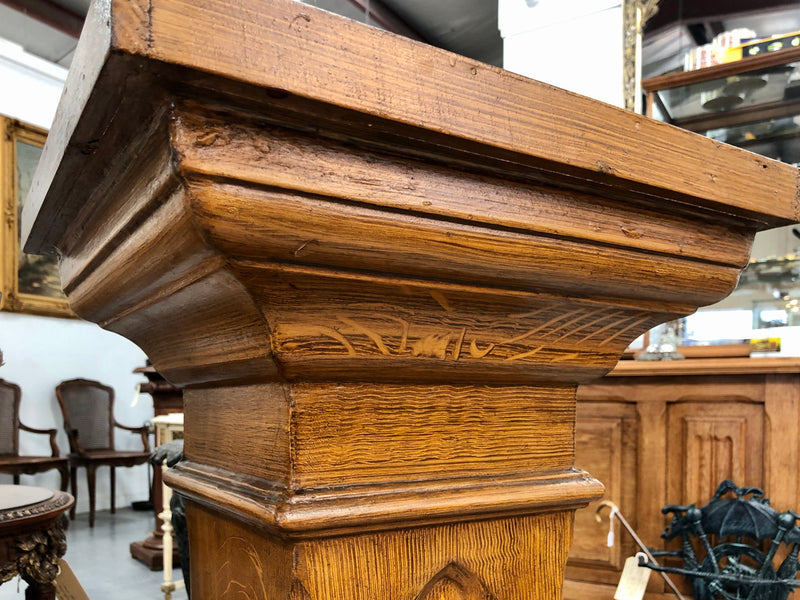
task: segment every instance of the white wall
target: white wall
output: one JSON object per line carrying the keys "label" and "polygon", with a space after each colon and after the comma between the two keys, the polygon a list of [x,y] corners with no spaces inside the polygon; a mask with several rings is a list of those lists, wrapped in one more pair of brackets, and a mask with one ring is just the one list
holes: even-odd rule
{"label": "white wall", "polygon": [[623,24],[621,0],[542,0],[527,2],[523,0],[498,0],[498,22],[504,42],[503,68],[537,80],[618,106],[623,106],[623,42],[622,38]]}
{"label": "white wall", "polygon": [[[153,417],[151,396],[143,394],[134,408],[131,404],[137,383],[145,381],[144,377],[133,374],[133,369],[145,364],[146,357],[138,347],[120,336],[83,321],[0,312],[0,345],[6,364],[0,368],[0,377],[17,384],[22,388],[21,420],[34,428],[56,428],[60,432],[57,440],[63,456],[69,449],[54,391],[60,381],[79,377],[98,380],[113,387],[116,393],[115,414],[118,421],[129,426],[141,425]],[[26,53],[17,45],[0,38],[0,113],[45,128],[50,128],[67,72],[60,67]],[[136,500],[146,500],[149,494],[147,467],[143,466],[117,470],[117,505],[122,506]],[[19,446],[22,453],[50,455],[48,437],[22,432]],[[97,482],[97,510],[109,508],[109,487],[107,469],[100,469]],[[60,478],[55,470],[41,475],[22,476],[22,483],[57,488]],[[117,447],[121,449],[141,449],[139,437],[118,429],[115,434]],[[79,471],[78,512],[89,511],[84,470]],[[11,475],[0,475],[0,483],[12,483]]]}
{"label": "white wall", "polygon": [[[118,421],[129,426],[140,425],[153,418],[152,403],[150,395],[142,395],[135,407],[131,406],[138,383],[146,379],[131,372],[135,367],[144,365],[146,358],[143,352],[131,342],[116,334],[102,330],[96,325],[80,320],[60,319],[2,312],[0,316],[0,347],[4,355],[5,365],[0,368],[0,377],[20,385],[22,392],[20,419],[27,425],[37,428],[55,428],[59,430],[57,442],[64,456],[69,448],[55,394],[55,386],[61,381],[80,377],[99,380],[115,389],[115,415]],[[147,467],[117,470],[117,500],[119,505],[148,498]],[[20,453],[50,455],[48,436],[22,432],[20,436]],[[31,476],[22,476],[22,483],[57,488],[60,480],[57,471]],[[116,448],[141,450],[140,436],[118,429],[115,433]],[[109,507],[108,477],[101,468],[97,478],[97,509]],[[79,471],[78,510],[88,510],[85,482],[85,469]],[[2,483],[11,483],[11,475],[2,475]]]}

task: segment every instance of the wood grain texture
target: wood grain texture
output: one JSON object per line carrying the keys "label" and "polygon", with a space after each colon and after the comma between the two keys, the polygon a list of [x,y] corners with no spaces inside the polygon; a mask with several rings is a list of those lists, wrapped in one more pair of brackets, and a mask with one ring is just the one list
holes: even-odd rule
{"label": "wood grain texture", "polygon": [[215,598],[271,598],[353,600],[388,598],[399,600],[484,600],[488,598],[502,598],[510,600],[551,600],[560,596],[561,566],[566,559],[571,519],[568,513],[560,512],[546,515],[440,526],[364,535],[285,543],[265,539],[239,523],[190,502],[186,513],[193,531],[191,553],[199,568],[192,570],[192,588],[206,590]]}
{"label": "wood grain texture", "polygon": [[742,483],[738,485],[764,488],[763,458],[764,404],[750,404],[747,398],[731,397],[719,400],[708,393],[700,402],[684,402],[668,408],[668,456],[676,457],[667,464],[668,496],[675,499],[675,504],[689,504],[711,498],[720,482],[727,479]]}
{"label": "wood grain texture", "polygon": [[765,357],[763,358],[703,358],[697,359],[661,362],[657,364],[646,361],[620,361],[608,375],[615,377],[631,376],[635,377],[654,376],[703,375],[767,374],[792,373],[800,372],[800,357]]}
{"label": "wood grain texture", "polygon": [[[238,474],[271,482],[288,488],[292,479],[292,468],[290,452],[290,397],[287,389],[279,383],[269,384],[236,386],[225,389],[224,405],[220,406],[221,396],[216,389],[192,389],[184,391],[185,432],[184,453],[187,459],[210,467],[230,470],[233,464]],[[241,451],[243,439],[249,444],[246,452]]]}
{"label": "wood grain texture", "polygon": [[[610,366],[640,328],[664,318],[665,313],[650,313],[620,301],[596,302],[510,289],[499,290],[406,278],[382,277],[369,273],[339,272],[307,267],[235,261],[234,270],[256,298],[271,330],[276,359],[280,362],[283,375],[291,380],[332,378],[348,380],[360,375],[382,380],[457,382],[513,383],[551,381],[584,381],[595,377]],[[384,369],[389,362],[397,366],[395,370]]]}
{"label": "wood grain texture", "polygon": [[284,484],[230,470],[188,460],[166,474],[165,481],[188,497],[212,510],[230,515],[273,536],[285,539],[308,539],[470,521],[508,516],[547,513],[556,510],[573,510],[600,496],[602,489],[595,479],[584,472],[573,468],[506,475],[489,474],[469,478],[443,476],[437,479],[393,481],[379,484],[338,485],[326,488],[292,489]]}
{"label": "wood grain texture", "polygon": [[417,386],[313,385],[295,385],[292,390],[292,420],[296,474],[295,485],[301,488],[335,486],[339,481],[357,485],[393,481],[504,475],[563,470],[572,467],[572,435],[574,419],[574,390],[570,388],[551,388],[468,386]]}
{"label": "wood grain texture", "polygon": [[[469,137],[490,145],[534,155],[544,161],[569,164],[589,172],[612,172],[618,177],[720,201],[725,204],[748,204],[755,209],[761,188],[747,198],[736,198],[720,179],[721,173],[752,188],[752,178],[764,179],[761,171],[768,168],[775,178],[764,191],[785,206],[784,218],[796,219],[795,199],[796,173],[777,162],[740,153],[725,145],[711,142],[589,99],[323,12],[280,1],[272,2],[268,11],[254,3],[241,3],[236,12],[227,11],[224,1],[190,2],[153,0],[146,15],[129,3],[117,3],[114,24],[120,48],[162,60],[217,73],[263,87],[280,89],[302,97],[320,97],[330,104],[459,137]],[[631,146],[658,146],[663,152],[656,164],[630,151]],[[677,175],[689,162],[706,177],[681,184]],[[187,9],[195,22],[192,38],[182,35]],[[785,184],[790,196],[782,198],[777,184]],[[390,46],[393,61],[382,60]],[[295,62],[282,60],[290,52]]]}
{"label": "wood grain texture", "polygon": [[[76,156],[89,144],[98,147],[108,137],[124,136],[126,122],[118,107],[139,116],[129,97],[158,96],[166,89],[198,85],[224,96],[227,89],[239,97],[259,98],[261,109],[276,103],[282,112],[305,114],[305,127],[329,128],[335,136],[343,135],[332,119],[348,124],[348,136],[377,142],[388,134],[395,148],[403,143],[416,154],[473,156],[473,164],[487,164],[475,155],[484,155],[517,164],[516,169],[537,180],[575,188],[603,190],[603,195],[644,199],[660,194],[687,206],[701,206],[775,225],[796,219],[797,173],[790,167],[492,67],[285,0],[271,0],[268,9],[256,2],[239,2],[233,12],[224,0],[202,2],[103,0],[93,9],[67,89],[72,90],[62,109],[26,212],[24,237],[31,237],[31,246],[55,242],[56,226],[72,219],[81,205],[76,193],[67,204],[45,199],[50,183],[54,189],[73,188],[79,183],[75,174],[88,168]],[[35,215],[45,203],[57,218],[34,225]],[[104,125],[79,118],[79,112],[104,115]],[[114,79],[124,71],[136,72],[138,77]],[[308,110],[308,101],[331,108]],[[190,36],[184,26],[188,16],[193,24]],[[394,60],[382,61],[383,53],[391,54]]]}
{"label": "wood grain texture", "polygon": [[[598,243],[655,251],[683,258],[713,259],[717,263],[742,266],[749,258],[749,252],[741,252],[747,233],[712,219],[704,220],[697,213],[690,217],[661,210],[655,206],[648,210],[622,202],[547,186],[514,181],[478,172],[467,172],[368,148],[308,135],[273,125],[266,121],[211,112],[196,103],[188,102],[181,106],[172,123],[172,133],[181,173],[215,179],[245,181],[256,185],[290,191],[296,195],[334,197],[371,206],[383,206],[420,215],[430,215],[551,236],[590,240]],[[712,248],[707,247],[709,238],[717,240]]]}
{"label": "wood grain texture", "polygon": [[[580,402],[578,408],[575,444],[576,464],[592,473],[604,484],[605,492],[602,500],[610,500],[618,506],[624,515],[629,515],[630,509],[635,506],[637,493],[636,478],[630,476],[637,464],[636,414],[634,405],[619,398],[609,397],[607,402]],[[581,532],[573,540],[566,577],[574,579],[589,579],[616,585],[625,558],[635,553],[634,545],[619,524],[615,522],[615,545],[610,548],[606,545],[609,526],[606,512],[599,523],[595,517],[598,502],[593,502],[587,509],[576,511],[575,523],[576,531]]]}
{"label": "wood grain texture", "polygon": [[[506,285],[511,287],[551,293],[557,291],[574,295],[595,296],[613,291],[616,297],[708,304],[728,294],[743,266],[733,267],[627,251],[613,247],[603,247],[602,252],[587,239],[575,241],[563,237],[553,238],[453,222],[443,232],[434,220],[321,199],[221,184],[190,186],[191,200],[201,222],[207,229],[214,244],[226,253],[249,259],[296,260],[327,266],[338,266],[344,259],[352,269],[381,272],[383,266],[390,262],[398,275],[459,282],[467,272],[474,283],[487,286]],[[681,271],[684,288],[675,290],[664,280],[650,276],[653,271],[664,273]],[[603,272],[603,280],[593,277],[597,272]],[[636,224],[646,228],[646,221]]]}

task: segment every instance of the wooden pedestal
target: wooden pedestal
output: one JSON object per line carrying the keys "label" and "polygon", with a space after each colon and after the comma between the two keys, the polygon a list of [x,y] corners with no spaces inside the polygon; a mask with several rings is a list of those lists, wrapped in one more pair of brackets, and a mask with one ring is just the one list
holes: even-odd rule
{"label": "wooden pedestal", "polygon": [[[158,571],[163,570],[163,541],[162,522],[158,515],[163,511],[162,477],[160,468],[154,468],[153,472],[152,485],[152,494],[154,518],[154,528],[146,539],[131,543],[129,548],[132,557],[148,566],[149,570]],[[150,394],[153,400],[154,416],[157,417],[174,413],[183,413],[183,391],[168,382],[150,365],[135,369],[134,373],[142,373],[147,377],[148,381],[140,385],[140,392]],[[179,565],[180,558],[176,547],[173,553],[173,565]],[[164,442],[159,439],[156,431],[156,447]]]}
{"label": "wooden pedestal", "polygon": [[23,218],[28,251],[58,247],[64,288],[76,313],[140,343],[160,373],[185,390],[186,460],[167,480],[187,496],[193,593],[202,598],[549,600],[559,597],[574,510],[602,494],[600,483],[574,467],[575,386],[606,373],[633,338],[661,321],[685,314],[730,293],[747,258],[754,231],[794,221],[797,170],[548,86],[286,0],[250,1],[109,0],[94,3]]}

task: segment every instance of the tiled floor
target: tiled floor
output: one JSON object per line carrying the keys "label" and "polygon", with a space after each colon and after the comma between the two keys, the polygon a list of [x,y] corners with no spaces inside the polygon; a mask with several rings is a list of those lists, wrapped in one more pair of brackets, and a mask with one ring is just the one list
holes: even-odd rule
{"label": "tiled floor", "polygon": [[[139,512],[120,508],[114,516],[107,511],[97,512],[93,530],[88,527],[88,514],[80,514],[71,522],[67,535],[67,552],[64,558],[70,565],[91,600],[156,600],[165,598],[160,589],[163,575],[162,571],[151,571],[143,564],[131,558],[129,548],[131,542],[145,539],[152,528],[154,519],[151,512]],[[23,600],[26,583],[21,582],[17,593],[17,578],[0,586],[0,600]],[[179,589],[171,595],[174,600],[187,600],[185,589]],[[175,572],[175,579],[183,578],[178,568]]]}

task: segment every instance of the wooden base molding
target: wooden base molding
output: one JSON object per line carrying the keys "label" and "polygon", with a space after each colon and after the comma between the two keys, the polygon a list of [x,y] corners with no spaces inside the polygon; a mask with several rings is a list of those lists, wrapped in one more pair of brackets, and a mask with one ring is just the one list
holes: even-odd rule
{"label": "wooden base molding", "polygon": [[63,287],[75,313],[139,343],[163,377],[185,390],[185,461],[164,478],[188,498],[193,593],[200,597],[432,600],[559,598],[574,509],[601,496],[602,485],[574,465],[575,388],[607,373],[630,342],[652,326],[723,298],[736,284],[756,231],[797,220],[797,169],[288,0],[97,0],[93,6],[22,219],[28,252],[58,249]]}
{"label": "wooden base molding", "polygon": [[[192,504],[187,507],[187,517],[193,525],[190,539],[193,570],[196,556],[200,571],[193,571],[193,583],[217,598],[269,598],[359,600],[374,598],[407,598],[415,600],[482,600],[502,597],[511,600],[550,600],[559,596],[563,566],[569,545],[571,526],[571,512],[404,529],[376,533],[287,542],[259,535],[251,529],[223,515]],[[250,569],[238,568],[243,564],[250,564]]]}

